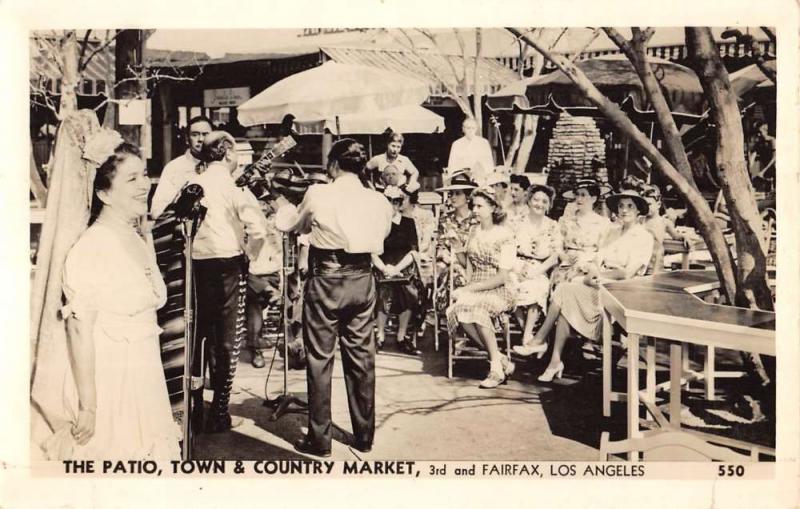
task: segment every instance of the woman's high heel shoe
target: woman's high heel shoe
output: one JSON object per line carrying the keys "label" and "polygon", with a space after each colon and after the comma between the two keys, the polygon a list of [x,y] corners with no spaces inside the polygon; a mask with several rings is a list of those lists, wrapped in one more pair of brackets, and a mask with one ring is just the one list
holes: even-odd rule
{"label": "woman's high heel shoe", "polygon": [[537,379],[542,382],[551,382],[555,378],[561,378],[564,368],[563,362],[559,362],[559,364],[554,368],[547,368]]}
{"label": "woman's high heel shoe", "polygon": [[546,352],[548,347],[546,343],[540,343],[538,344],[526,344],[514,346],[513,349],[514,352],[521,356],[526,357],[536,354],[537,359],[541,359]]}

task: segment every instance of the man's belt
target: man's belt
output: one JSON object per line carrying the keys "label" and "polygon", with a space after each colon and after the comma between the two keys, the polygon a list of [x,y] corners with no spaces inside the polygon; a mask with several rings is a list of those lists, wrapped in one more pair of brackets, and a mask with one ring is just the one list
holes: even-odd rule
{"label": "man's belt", "polygon": [[349,253],[341,249],[324,249],[311,245],[309,249],[309,271],[310,275],[360,274],[370,272],[371,268],[371,255],[368,253]]}

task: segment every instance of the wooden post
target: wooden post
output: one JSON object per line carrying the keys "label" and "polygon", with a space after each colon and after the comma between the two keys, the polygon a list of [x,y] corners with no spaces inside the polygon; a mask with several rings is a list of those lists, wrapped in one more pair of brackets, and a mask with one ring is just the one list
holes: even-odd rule
{"label": "wooden post", "polygon": [[322,140],[321,151],[322,151],[321,158],[321,162],[324,169],[327,169],[328,163],[328,154],[331,148],[332,144],[332,134],[329,132],[324,132],[322,136]]}
{"label": "wooden post", "polygon": [[[117,86],[115,95],[121,100],[144,98],[144,82],[138,78],[139,73],[143,72],[143,45],[144,39],[142,30],[125,29],[118,32],[115,44],[115,75]],[[117,129],[126,141],[136,146],[141,146],[141,127],[137,125],[119,125],[119,115],[117,115]]]}
{"label": "wooden post", "polygon": [[[628,439],[634,439],[639,437],[639,349],[640,339],[638,334],[629,334],[627,345],[627,431]],[[632,449],[629,453],[629,461],[639,461],[639,452]]]}

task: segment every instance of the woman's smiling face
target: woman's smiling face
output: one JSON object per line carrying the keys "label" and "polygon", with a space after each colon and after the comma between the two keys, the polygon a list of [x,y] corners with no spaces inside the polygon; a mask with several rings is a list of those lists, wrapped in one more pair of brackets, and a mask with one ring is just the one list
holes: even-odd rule
{"label": "woman's smiling face", "polygon": [[151,186],[151,182],[147,175],[143,160],[133,155],[127,155],[117,166],[116,171],[112,179],[109,189],[96,192],[99,198],[103,201],[104,205],[111,208],[126,219],[135,219],[147,214],[147,200]]}

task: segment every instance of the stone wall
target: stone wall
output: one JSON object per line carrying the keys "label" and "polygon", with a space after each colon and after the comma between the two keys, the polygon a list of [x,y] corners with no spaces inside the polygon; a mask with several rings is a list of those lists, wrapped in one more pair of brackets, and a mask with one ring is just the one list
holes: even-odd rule
{"label": "stone wall", "polygon": [[547,184],[556,189],[558,196],[553,208],[556,217],[560,215],[564,208],[566,202],[560,195],[565,191],[571,188],[579,178],[594,177],[602,183],[608,183],[608,172],[605,166],[605,159],[606,147],[600,132],[593,119],[588,117],[574,117],[567,114],[561,114],[553,130],[549,145],[547,165],[549,169]]}

